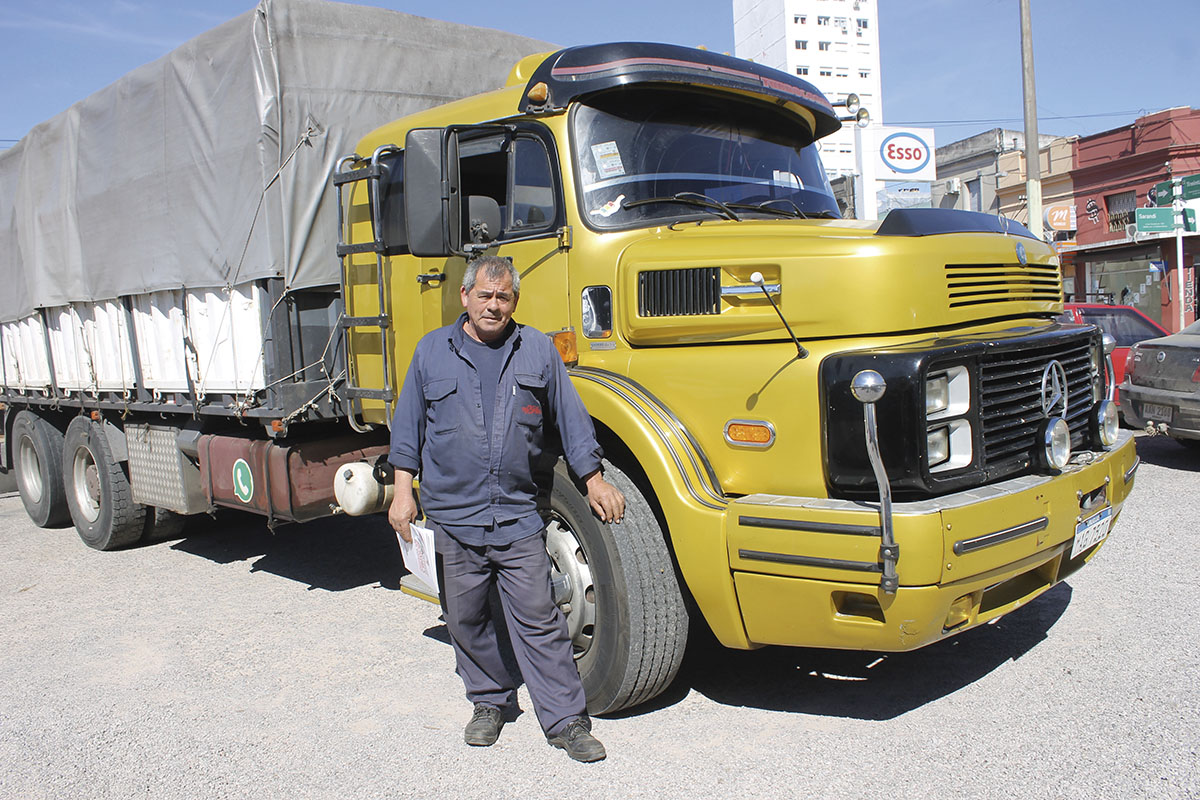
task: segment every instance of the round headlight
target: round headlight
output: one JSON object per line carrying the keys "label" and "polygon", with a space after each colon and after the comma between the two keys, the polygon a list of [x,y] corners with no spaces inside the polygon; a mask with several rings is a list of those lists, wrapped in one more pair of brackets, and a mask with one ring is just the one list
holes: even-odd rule
{"label": "round headlight", "polygon": [[1070,431],[1066,421],[1061,418],[1054,418],[1047,421],[1042,429],[1043,433],[1044,457],[1046,465],[1054,470],[1061,470],[1066,466],[1071,456]]}
{"label": "round headlight", "polygon": [[1106,448],[1110,448],[1116,443],[1118,436],[1119,423],[1116,403],[1108,400],[1103,400],[1096,406],[1095,417],[1097,429],[1100,442]]}

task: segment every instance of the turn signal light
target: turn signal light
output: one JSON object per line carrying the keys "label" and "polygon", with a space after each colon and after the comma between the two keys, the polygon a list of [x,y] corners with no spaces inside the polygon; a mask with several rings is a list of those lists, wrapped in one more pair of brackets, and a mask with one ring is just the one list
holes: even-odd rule
{"label": "turn signal light", "polygon": [[769,423],[762,421],[733,420],[726,424],[724,434],[726,441],[731,444],[736,445],[764,448],[768,447],[773,443],[775,436],[774,428]]}
{"label": "turn signal light", "polygon": [[573,328],[570,328],[553,333],[552,340],[564,363],[570,367],[578,363],[578,355],[577,340],[575,332]]}

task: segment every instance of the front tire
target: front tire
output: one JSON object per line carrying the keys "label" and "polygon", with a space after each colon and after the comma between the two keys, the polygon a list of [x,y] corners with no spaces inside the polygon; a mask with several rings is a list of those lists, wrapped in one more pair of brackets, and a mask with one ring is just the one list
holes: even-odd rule
{"label": "front tire", "polygon": [[146,506],[133,502],[129,483],[121,464],[114,459],[106,436],[101,427],[86,417],[75,417],[67,428],[62,466],[70,515],[81,538],[88,546],[98,550],[111,550],[134,544],[142,537],[145,526]]}
{"label": "front tire", "polygon": [[596,516],[560,461],[556,468],[551,496],[551,520],[547,528],[547,547],[551,558],[555,600],[566,616],[590,714],[602,714],[637,705],[659,695],[674,680],[685,651],[689,620],[664,536],[651,507],[638,487],[620,470],[607,464],[605,477],[626,496],[625,520],[616,525],[603,524]]}
{"label": "front tire", "polygon": [[45,528],[58,526],[68,521],[69,513],[62,476],[64,434],[45,419],[30,411],[20,411],[13,422],[13,452],[18,490],[28,515],[37,526]]}

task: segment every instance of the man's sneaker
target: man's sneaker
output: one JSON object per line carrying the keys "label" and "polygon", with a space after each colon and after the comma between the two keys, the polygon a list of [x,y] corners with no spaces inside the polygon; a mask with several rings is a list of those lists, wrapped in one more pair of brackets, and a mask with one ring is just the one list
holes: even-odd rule
{"label": "man's sneaker", "polygon": [[583,762],[593,762],[602,760],[606,758],[606,752],[603,744],[590,733],[590,720],[585,717],[579,717],[572,721],[556,735],[548,736],[547,740],[550,745],[565,750],[572,759]]}
{"label": "man's sneaker", "polygon": [[464,730],[464,739],[467,744],[473,746],[490,746],[496,742],[504,723],[501,710],[496,707],[480,703],[475,705],[471,719],[467,724]]}

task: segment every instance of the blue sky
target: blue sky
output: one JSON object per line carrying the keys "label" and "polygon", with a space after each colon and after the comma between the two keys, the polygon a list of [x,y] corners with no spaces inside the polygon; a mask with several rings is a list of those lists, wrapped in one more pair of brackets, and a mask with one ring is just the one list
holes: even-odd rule
{"label": "blue sky", "polygon": [[[1200,0],[1032,0],[1040,132],[1063,135],[1092,133],[1129,124],[1140,114],[1178,105],[1200,105]],[[254,7],[254,0],[0,0],[0,140],[18,140],[35,124],[201,32]],[[935,127],[939,146],[994,127],[1023,129],[1019,40],[1018,0],[871,0],[879,4],[885,123]],[[722,52],[733,51],[732,13],[730,0],[609,0],[601,4],[564,0],[507,3],[489,0],[380,0],[364,3],[447,20],[506,30],[564,45],[613,40],[653,40],[705,47]]]}

